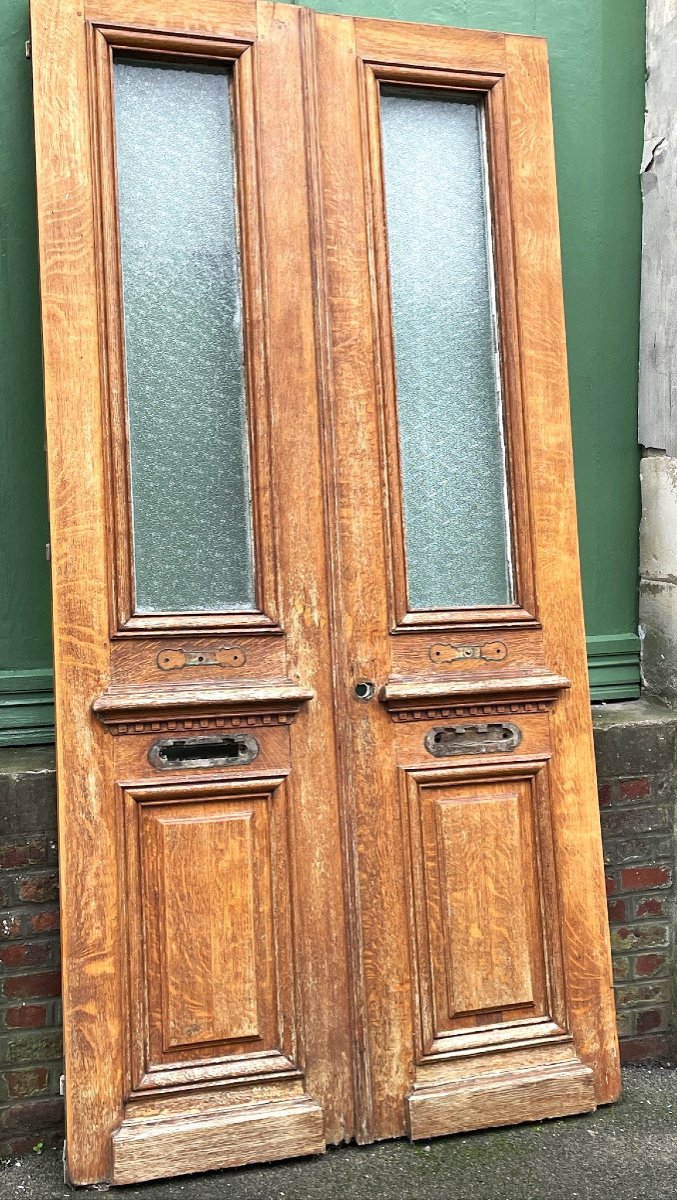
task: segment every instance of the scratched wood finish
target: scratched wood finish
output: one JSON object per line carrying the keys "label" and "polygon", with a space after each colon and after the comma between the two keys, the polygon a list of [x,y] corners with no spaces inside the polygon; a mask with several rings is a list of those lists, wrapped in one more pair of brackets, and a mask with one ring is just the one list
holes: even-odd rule
{"label": "scratched wood finish", "polygon": [[263,1157],[268,1161],[322,1152],[325,1147],[322,1117],[319,1107],[306,1099],[276,1105],[252,1104],[234,1108],[225,1115],[199,1115],[179,1121],[169,1118],[154,1127],[145,1121],[130,1122],[117,1131],[113,1140],[113,1183],[122,1185],[133,1183],[140,1178],[151,1179],[244,1165],[261,1159],[263,1143],[266,1148]]}
{"label": "scratched wood finish", "polygon": [[[249,0],[85,0],[32,0],[41,271],[53,569],[66,1043],[67,1164],[73,1183],[124,1182],[320,1151],[327,1142],[423,1135],[587,1110],[618,1095],[619,1079],[580,599],[547,63],[544,44],[533,39],[332,16]],[[241,614],[137,614],[134,610],[111,63],[117,48],[152,57],[226,63],[233,74],[246,368],[258,610]],[[378,88],[389,85],[481,92],[485,94],[517,598],[505,608],[407,613]],[[253,762],[161,769],[152,754],[167,740],[245,736],[257,744]],[[425,741],[439,727],[469,732],[488,723],[520,734],[511,750],[432,758]],[[354,690],[360,679],[374,682],[374,696],[361,703]]]}
{"label": "scratched wood finish", "polygon": [[409,1103],[410,1136],[414,1139],[438,1136],[448,1133],[539,1120],[589,1111],[595,1108],[595,1097],[591,1070],[579,1064],[567,1063],[547,1069],[524,1070],[519,1074],[498,1072],[489,1080],[478,1080],[455,1087],[421,1089],[414,1092]]}

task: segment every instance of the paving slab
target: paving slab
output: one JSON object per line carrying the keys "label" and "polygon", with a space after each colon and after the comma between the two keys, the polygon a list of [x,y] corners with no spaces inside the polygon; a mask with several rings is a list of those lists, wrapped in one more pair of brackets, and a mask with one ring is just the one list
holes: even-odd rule
{"label": "paving slab", "polygon": [[73,1189],[64,1183],[60,1152],[50,1151],[7,1162],[0,1172],[0,1200],[100,1200],[105,1191],[112,1200],[612,1200],[677,1200],[677,1063],[665,1063],[624,1068],[624,1093],[620,1102],[589,1115],[439,1139],[413,1145],[403,1140],[367,1147],[343,1146],[320,1157],[181,1178],[124,1188],[93,1187]]}

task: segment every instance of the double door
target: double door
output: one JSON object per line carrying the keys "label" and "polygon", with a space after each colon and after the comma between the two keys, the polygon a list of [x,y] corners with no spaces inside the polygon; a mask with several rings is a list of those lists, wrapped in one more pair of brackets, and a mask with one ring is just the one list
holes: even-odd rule
{"label": "double door", "polygon": [[618,1074],[578,573],[546,49],[537,39],[330,16],[247,0],[33,0],[32,23],[54,598],[66,1052],[67,1162],[72,1182],[121,1182],[318,1152],[330,1143],[437,1134],[587,1110],[617,1096]]}

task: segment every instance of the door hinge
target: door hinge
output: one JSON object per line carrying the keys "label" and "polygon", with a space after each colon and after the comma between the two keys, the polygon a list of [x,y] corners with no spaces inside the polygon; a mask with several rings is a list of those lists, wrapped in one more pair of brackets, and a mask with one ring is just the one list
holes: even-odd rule
{"label": "door hinge", "polygon": [[29,61],[32,57],[32,43],[30,38],[25,41],[25,56]]}
{"label": "door hinge", "polygon": [[59,1081],[59,1095],[64,1098],[65,1095],[65,1074],[61,1074]]}
{"label": "door hinge", "polygon": [[45,554],[47,562],[51,562],[51,542],[47,542],[45,546]]}

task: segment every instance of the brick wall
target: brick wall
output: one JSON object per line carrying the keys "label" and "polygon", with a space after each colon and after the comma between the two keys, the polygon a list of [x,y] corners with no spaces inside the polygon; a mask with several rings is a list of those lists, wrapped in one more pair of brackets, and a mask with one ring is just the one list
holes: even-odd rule
{"label": "brick wall", "polygon": [[[642,702],[595,708],[595,739],[621,1052],[626,1061],[667,1055],[673,1050],[674,888],[674,826],[677,791],[677,714]],[[63,1105],[58,1093],[61,1070],[61,1008],[59,996],[55,794],[53,756],[49,748],[0,749],[0,1157],[30,1151],[39,1141],[46,1145],[62,1138]]]}
{"label": "brick wall", "polygon": [[55,803],[53,752],[43,747],[0,750],[0,1158],[28,1151],[41,1142],[45,1145],[62,1138],[63,1103],[58,1094],[62,1063]]}
{"label": "brick wall", "polygon": [[674,1046],[674,896],[676,766],[675,761],[677,715],[642,701],[626,705],[600,706],[595,714],[595,738],[618,1027],[623,1061],[669,1056]]}

